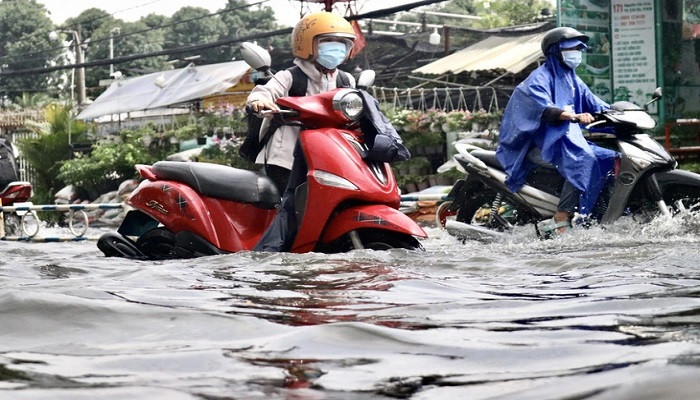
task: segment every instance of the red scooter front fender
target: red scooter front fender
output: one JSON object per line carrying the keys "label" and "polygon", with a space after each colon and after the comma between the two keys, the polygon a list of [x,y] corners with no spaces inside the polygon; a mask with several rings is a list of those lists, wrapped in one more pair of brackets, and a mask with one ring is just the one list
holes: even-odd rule
{"label": "red scooter front fender", "polygon": [[360,229],[378,229],[402,233],[423,238],[427,237],[425,231],[413,220],[401,212],[386,205],[378,204],[371,205],[360,205],[349,208],[332,217],[323,235],[321,241],[325,243],[331,242],[353,230]]}

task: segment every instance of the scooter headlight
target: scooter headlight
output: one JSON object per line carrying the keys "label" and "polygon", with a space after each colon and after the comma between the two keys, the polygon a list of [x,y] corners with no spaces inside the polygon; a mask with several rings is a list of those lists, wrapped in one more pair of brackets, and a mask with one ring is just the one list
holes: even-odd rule
{"label": "scooter headlight", "polygon": [[356,91],[351,89],[338,91],[333,98],[333,106],[336,111],[340,111],[348,120],[355,121],[359,119],[364,108],[362,99]]}
{"label": "scooter headlight", "polygon": [[323,185],[346,189],[351,190],[359,190],[359,188],[351,182],[346,179],[331,173],[321,170],[315,170],[312,175],[317,182]]}

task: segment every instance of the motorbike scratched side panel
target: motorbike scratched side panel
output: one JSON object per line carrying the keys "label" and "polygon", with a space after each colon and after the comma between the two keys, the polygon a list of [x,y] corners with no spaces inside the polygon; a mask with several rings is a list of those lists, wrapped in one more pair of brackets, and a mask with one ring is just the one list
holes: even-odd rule
{"label": "motorbike scratched side panel", "polygon": [[[143,181],[128,200],[127,204],[146,213],[175,233],[185,230],[191,231],[206,238],[216,238],[216,233],[213,225],[208,217],[207,208],[201,200],[200,195],[187,185],[172,181]],[[218,241],[211,241],[215,246],[219,246]]]}
{"label": "motorbike scratched side panel", "polygon": [[416,222],[400,211],[387,206],[374,204],[375,205],[362,205],[350,208],[343,211],[333,217],[323,235],[320,242],[329,243],[337,239],[343,235],[353,230],[366,228],[379,229],[406,234],[423,238],[427,237],[426,233]]}

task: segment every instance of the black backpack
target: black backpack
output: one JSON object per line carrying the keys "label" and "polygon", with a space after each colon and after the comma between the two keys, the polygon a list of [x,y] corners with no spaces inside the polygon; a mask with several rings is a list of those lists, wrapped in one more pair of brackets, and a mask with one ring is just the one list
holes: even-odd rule
{"label": "black backpack", "polygon": [[[244,158],[254,163],[258,155],[263,149],[274,133],[280,126],[273,121],[261,139],[259,134],[263,119],[249,113],[246,118],[248,126],[245,139],[239,148],[239,155]],[[288,69],[292,75],[292,83],[288,93],[289,96],[305,96],[307,91],[308,79],[304,72],[297,65]],[[338,71],[336,78],[336,88],[345,88],[350,87],[350,81],[346,72],[342,71]]]}

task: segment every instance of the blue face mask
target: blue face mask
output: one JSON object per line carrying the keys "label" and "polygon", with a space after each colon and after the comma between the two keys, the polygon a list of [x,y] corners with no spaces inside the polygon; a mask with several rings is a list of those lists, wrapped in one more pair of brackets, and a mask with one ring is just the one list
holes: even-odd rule
{"label": "blue face mask", "polygon": [[338,65],[344,61],[347,55],[347,49],[345,43],[330,41],[328,42],[323,42],[318,44],[318,55],[316,61],[322,66],[328,69],[335,69]]}
{"label": "blue face mask", "polygon": [[574,70],[581,64],[582,60],[582,52],[579,50],[569,50],[561,52],[563,62],[569,67]]}

